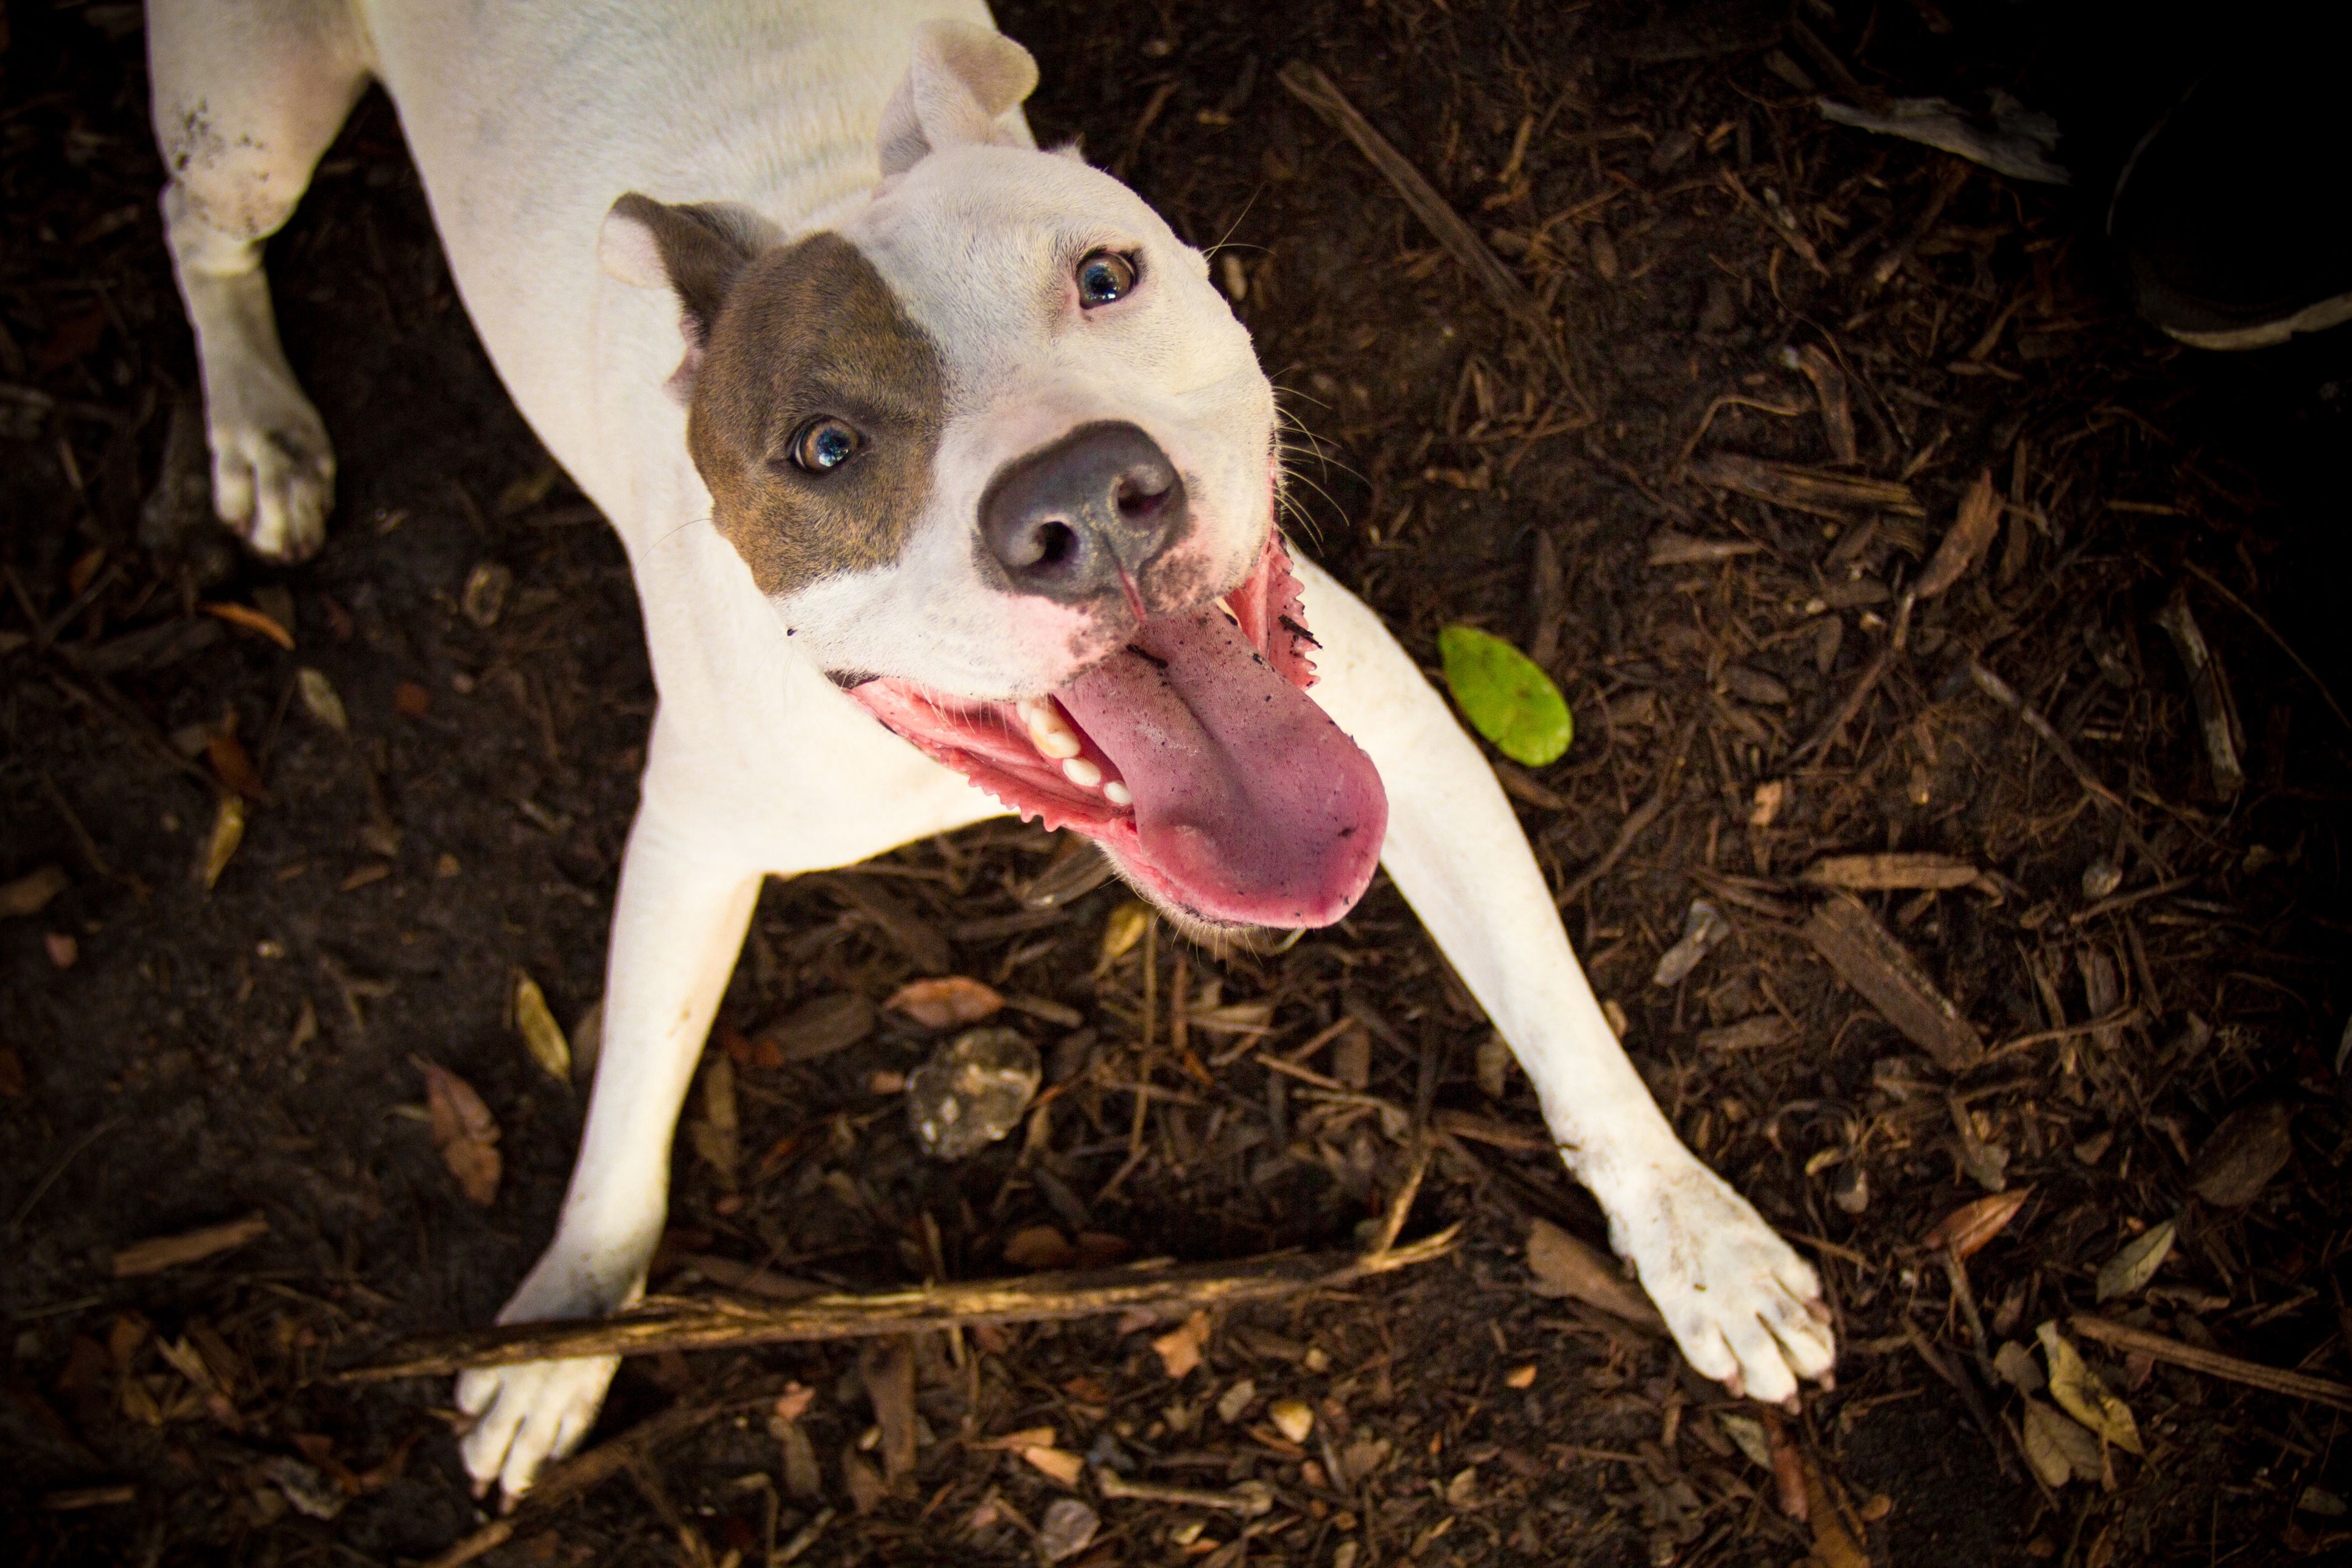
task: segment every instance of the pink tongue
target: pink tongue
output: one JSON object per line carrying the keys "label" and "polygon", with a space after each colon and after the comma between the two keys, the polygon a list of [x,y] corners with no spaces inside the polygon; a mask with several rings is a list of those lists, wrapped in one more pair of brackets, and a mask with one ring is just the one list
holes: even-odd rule
{"label": "pink tongue", "polygon": [[1142,863],[1133,868],[1177,902],[1211,920],[1286,927],[1326,926],[1347,913],[1369,884],[1382,846],[1387,814],[1384,789],[1370,761],[1304,692],[1271,669],[1240,628],[1213,607],[1192,618],[1158,618],[1143,626],[1131,646],[1055,694],[1131,789]]}

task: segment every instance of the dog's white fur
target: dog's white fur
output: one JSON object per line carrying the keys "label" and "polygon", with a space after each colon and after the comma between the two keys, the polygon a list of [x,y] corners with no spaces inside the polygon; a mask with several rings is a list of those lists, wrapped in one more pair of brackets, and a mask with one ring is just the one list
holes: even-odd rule
{"label": "dog's white fur", "polygon": [[[323,428],[279,352],[258,257],[370,76],[394,98],[459,289],[491,358],[541,440],[619,529],[638,583],[661,702],[614,911],[601,1059],[579,1160],[554,1240],[500,1316],[518,1321],[606,1312],[637,1296],[664,1221],[672,1130],[763,877],[838,866],[1000,813],[1002,806],[883,730],[825,679],[824,666],[906,673],[966,692],[1043,690],[1064,677],[1052,654],[1083,626],[1005,622],[967,581],[976,489],[997,465],[1087,416],[1144,418],[1208,484],[1206,542],[1229,583],[1247,565],[1263,523],[1264,450],[1236,437],[1271,416],[1245,339],[1202,278],[1123,344],[1078,349],[1022,321],[1020,293],[1054,279],[1068,237],[1111,229],[1190,273],[1199,258],[1108,177],[1032,146],[1015,104],[1034,74],[974,0],[793,0],[667,7],[465,5],[453,0],[153,0],[149,30],[170,242],[201,355],[220,513],[265,554],[296,558],[318,547],[333,468]],[[1695,1367],[1775,1402],[1832,1362],[1815,1275],[1743,1201],[1680,1145],[1619,1047],[1579,968],[1517,822],[1475,746],[1370,610],[1308,563],[1299,563],[1325,709],[1375,760],[1390,800],[1383,864],[1527,1068],[1552,1131]],[[598,233],[616,197],[632,189],[670,201],[725,201],[782,238],[831,227],[852,237],[946,353],[957,398],[929,511],[900,564],[771,604],[710,518],[669,382],[681,359],[677,305],[652,288],[659,260],[629,233]],[[460,1380],[467,1469],[512,1496],[586,1434],[616,1363],[600,1359],[503,1367]],[[1150,374],[1107,374],[1121,354]]]}

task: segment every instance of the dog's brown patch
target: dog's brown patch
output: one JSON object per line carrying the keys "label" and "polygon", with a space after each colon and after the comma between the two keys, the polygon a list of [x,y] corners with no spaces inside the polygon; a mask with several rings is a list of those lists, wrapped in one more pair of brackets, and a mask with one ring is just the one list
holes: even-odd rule
{"label": "dog's brown patch", "polygon": [[[763,594],[787,594],[828,575],[886,565],[896,560],[925,503],[943,421],[944,374],[936,344],[909,319],[870,260],[839,235],[824,233],[749,258],[728,281],[724,301],[710,321],[689,404],[688,447],[715,504],[714,523],[743,557]],[[795,466],[790,452],[796,434],[822,416],[845,420],[862,438],[858,454],[829,474],[811,474]]]}

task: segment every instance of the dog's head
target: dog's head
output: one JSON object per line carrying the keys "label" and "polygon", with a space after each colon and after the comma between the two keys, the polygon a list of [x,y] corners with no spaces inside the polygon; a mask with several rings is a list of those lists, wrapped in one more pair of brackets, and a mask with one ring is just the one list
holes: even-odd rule
{"label": "dog's head", "polygon": [[1385,830],[1385,797],[1370,763],[1306,696],[1310,638],[1273,515],[1277,483],[1273,395],[1243,329],[1209,279],[1207,261],[1121,183],[1070,153],[1036,151],[1016,110],[1037,79],[1027,52],[987,29],[937,22],[920,29],[912,67],[884,113],[873,199],[836,228],[772,244],[739,210],[623,197],[606,221],[601,247],[608,271],[676,292],[688,351],[671,387],[688,405],[688,444],[726,536],[800,650],[896,732],[1023,813],[1089,834],[1138,887],[1164,905],[1212,925],[1317,926],[1346,913],[1370,879]]}

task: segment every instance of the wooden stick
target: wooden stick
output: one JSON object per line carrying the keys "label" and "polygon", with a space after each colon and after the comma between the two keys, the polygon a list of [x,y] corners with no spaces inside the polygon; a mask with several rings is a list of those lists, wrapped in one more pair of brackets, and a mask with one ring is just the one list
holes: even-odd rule
{"label": "wooden stick", "polygon": [[1459,1226],[1385,1252],[1278,1253],[1235,1266],[1210,1264],[1045,1273],[1013,1279],[948,1283],[879,1291],[828,1293],[793,1302],[654,1298],[607,1319],[521,1324],[420,1338],[395,1348],[385,1360],[335,1374],[335,1382],[371,1383],[522,1362],[863,1337],[989,1323],[1057,1321],[1145,1309],[1202,1308],[1335,1287],[1434,1258],[1453,1249]]}
{"label": "wooden stick", "polygon": [[1277,80],[1287,92],[1341,132],[1388,182],[1442,246],[1474,278],[1499,308],[1533,335],[1589,422],[1595,414],[1536,299],[1405,156],[1366,119],[1326,73],[1306,61],[1293,61],[1277,71]]}
{"label": "wooden stick", "polygon": [[711,1404],[676,1406],[598,1447],[551,1466],[517,1504],[519,1510],[499,1519],[464,1537],[426,1563],[424,1568],[460,1568],[508,1542],[517,1530],[560,1505],[587,1492],[656,1450],[719,1418],[756,1409],[776,1395],[773,1387],[761,1396]]}
{"label": "wooden stick", "polygon": [[2126,1353],[2135,1352],[2207,1375],[2294,1398],[2323,1404],[2340,1410],[2352,1411],[2352,1385],[2274,1368],[2196,1346],[2159,1334],[2088,1314],[2074,1314],[2069,1324],[2079,1336],[2112,1346]]}

